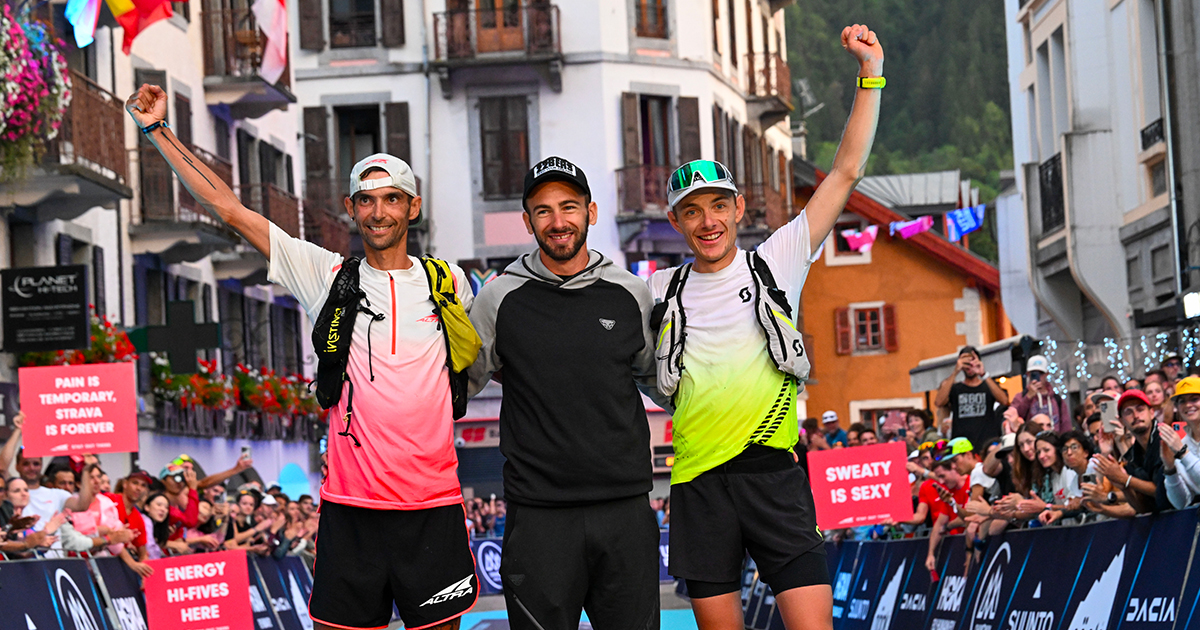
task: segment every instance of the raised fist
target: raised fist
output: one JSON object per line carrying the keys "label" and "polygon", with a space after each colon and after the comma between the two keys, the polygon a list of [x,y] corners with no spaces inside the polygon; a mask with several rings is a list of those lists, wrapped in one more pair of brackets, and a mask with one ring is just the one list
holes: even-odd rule
{"label": "raised fist", "polygon": [[861,70],[867,70],[867,76],[881,76],[884,56],[882,48],[879,43],[877,35],[865,25],[856,24],[844,28],[841,37],[842,46],[859,61]]}
{"label": "raised fist", "polygon": [[167,113],[167,96],[163,89],[158,86],[143,84],[136,93],[129,97],[125,105],[126,109],[140,128],[144,128],[156,122],[165,120]]}

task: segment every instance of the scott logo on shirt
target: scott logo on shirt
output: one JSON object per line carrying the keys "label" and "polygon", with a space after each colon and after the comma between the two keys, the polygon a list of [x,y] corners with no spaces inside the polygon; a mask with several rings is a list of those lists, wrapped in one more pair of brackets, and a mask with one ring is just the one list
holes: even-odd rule
{"label": "scott logo on shirt", "polygon": [[341,318],[344,312],[344,307],[339,307],[335,309],[330,325],[327,343],[327,351],[332,352],[336,351],[336,345],[340,338],[338,331],[339,330]]}

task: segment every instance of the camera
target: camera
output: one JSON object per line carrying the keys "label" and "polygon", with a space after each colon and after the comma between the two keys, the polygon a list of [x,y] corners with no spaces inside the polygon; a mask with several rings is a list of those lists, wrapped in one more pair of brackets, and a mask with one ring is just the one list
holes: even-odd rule
{"label": "camera", "polygon": [[169,474],[167,478],[172,479],[176,483],[182,485],[185,481],[185,476],[183,471],[178,471],[173,473]]}
{"label": "camera", "polygon": [[465,439],[461,437],[455,437],[454,444],[455,448],[461,448],[465,447],[466,443]]}

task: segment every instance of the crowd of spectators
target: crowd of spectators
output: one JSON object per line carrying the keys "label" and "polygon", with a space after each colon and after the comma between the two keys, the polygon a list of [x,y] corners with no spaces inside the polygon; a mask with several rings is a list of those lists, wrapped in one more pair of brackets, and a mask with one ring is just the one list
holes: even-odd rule
{"label": "crowd of spectators", "polygon": [[1099,389],[1085,392],[1073,415],[1065,397],[1053,391],[1049,383],[1050,363],[1044,356],[1028,358],[1022,391],[1012,397],[985,371],[977,350],[968,346],[961,351],[952,374],[940,385],[934,401],[944,420],[937,424],[925,410],[908,411],[902,428],[875,429],[856,422],[843,430],[834,411],[804,421],[799,452],[848,448],[881,442],[906,441],[914,515],[909,521],[825,533],[832,538],[887,538],[929,534],[928,568],[934,569],[939,539],[946,534],[966,533],[967,563],[976,562],[991,537],[1009,529],[1083,523],[1187,507],[1200,501],[1200,376],[1184,376],[1182,358],[1171,353],[1141,380],[1104,376]]}
{"label": "crowd of spectators", "polygon": [[253,470],[253,461],[246,451],[231,469],[204,476],[198,464],[185,454],[164,465],[157,476],[140,469],[113,481],[94,455],[53,458],[48,464],[42,457],[27,457],[18,446],[24,419],[20,414],[14,419],[15,430],[0,451],[0,471],[7,471],[14,459],[18,475],[5,479],[0,494],[0,551],[5,559],[82,555],[118,557],[135,572],[144,577],[153,571],[146,561],[169,556],[235,549],[277,557],[297,555],[312,563],[319,516],[312,497],[304,494],[292,501],[277,485],[264,489]]}

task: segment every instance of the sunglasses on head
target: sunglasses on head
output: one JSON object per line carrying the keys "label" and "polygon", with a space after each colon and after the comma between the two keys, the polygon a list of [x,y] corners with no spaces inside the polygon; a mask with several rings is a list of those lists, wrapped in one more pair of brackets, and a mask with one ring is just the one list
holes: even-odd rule
{"label": "sunglasses on head", "polygon": [[707,160],[695,160],[680,167],[673,172],[668,182],[668,192],[678,192],[689,188],[697,178],[708,184],[725,181],[732,182],[733,178],[726,168],[718,162]]}

